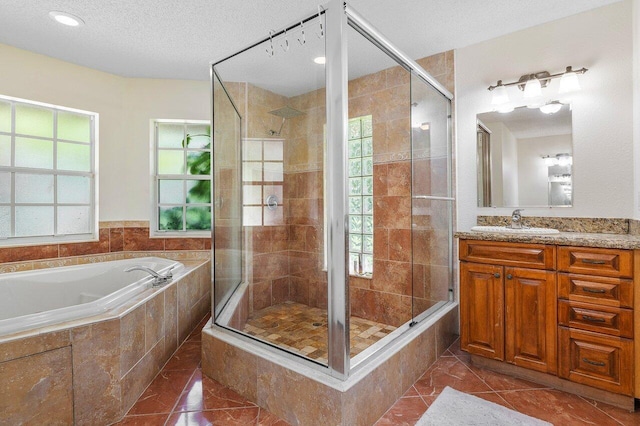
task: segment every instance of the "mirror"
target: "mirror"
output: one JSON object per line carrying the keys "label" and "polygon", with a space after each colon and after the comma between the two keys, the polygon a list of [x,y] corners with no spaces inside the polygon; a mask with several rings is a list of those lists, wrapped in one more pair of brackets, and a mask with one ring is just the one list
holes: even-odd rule
{"label": "mirror", "polygon": [[488,112],[477,115],[477,159],[478,207],[568,207],[572,205],[572,115],[570,105],[556,104],[562,106],[556,113],[546,114],[537,108],[519,107],[508,113]]}

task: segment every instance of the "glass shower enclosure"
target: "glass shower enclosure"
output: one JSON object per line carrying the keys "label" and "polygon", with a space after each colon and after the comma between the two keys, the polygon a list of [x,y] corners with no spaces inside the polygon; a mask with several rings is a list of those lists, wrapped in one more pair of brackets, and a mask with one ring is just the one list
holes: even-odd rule
{"label": "glass shower enclosure", "polygon": [[214,244],[214,285],[212,315],[215,326],[244,336],[250,344],[260,345],[344,380],[358,366],[452,300],[452,214],[454,201],[451,174],[451,94],[347,5],[334,0],[317,11],[247,47],[212,64]]}

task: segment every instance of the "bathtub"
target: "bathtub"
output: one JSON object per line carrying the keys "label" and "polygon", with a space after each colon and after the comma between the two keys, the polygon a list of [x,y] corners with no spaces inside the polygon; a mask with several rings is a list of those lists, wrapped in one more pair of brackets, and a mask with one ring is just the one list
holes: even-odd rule
{"label": "bathtub", "polygon": [[128,268],[137,265],[145,266],[163,274],[171,269],[174,276],[184,269],[183,263],[161,258],[147,257],[32,271],[2,274],[0,278],[0,336],[100,314],[117,307],[133,297],[152,287],[153,278],[144,271],[123,272]]}

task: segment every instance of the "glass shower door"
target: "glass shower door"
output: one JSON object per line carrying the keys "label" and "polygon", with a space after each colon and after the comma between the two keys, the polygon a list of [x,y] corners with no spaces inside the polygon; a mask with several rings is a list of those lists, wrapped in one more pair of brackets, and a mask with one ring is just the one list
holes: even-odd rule
{"label": "glass shower door", "polygon": [[242,280],[242,195],[240,190],[242,158],[241,147],[241,116],[216,73],[213,77],[214,104],[213,109],[213,166],[214,186],[213,190],[214,208],[214,237],[213,241],[214,259],[214,279],[216,283],[214,287],[214,315],[216,319]]}
{"label": "glass shower door", "polygon": [[419,320],[427,312],[432,312],[449,301],[452,296],[452,215],[454,198],[452,193],[451,170],[451,151],[450,119],[451,103],[447,98],[412,72],[411,79],[411,101],[413,106],[411,119],[412,181],[412,203],[411,207],[413,276],[412,307],[414,321]]}

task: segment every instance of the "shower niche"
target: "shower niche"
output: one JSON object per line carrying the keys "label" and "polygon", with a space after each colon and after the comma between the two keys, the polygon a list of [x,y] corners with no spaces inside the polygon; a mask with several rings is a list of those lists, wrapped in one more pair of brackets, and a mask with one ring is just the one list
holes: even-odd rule
{"label": "shower niche", "polygon": [[[203,372],[292,423],[308,424],[313,419],[324,418],[323,424],[367,424],[378,418],[433,361],[456,330],[457,305],[453,297],[452,234],[453,190],[451,164],[451,95],[445,87],[400,51],[347,4],[335,1],[291,25],[269,34],[251,46],[212,63],[214,183],[213,287],[212,325],[203,332]],[[358,394],[368,392],[366,409]],[[339,408],[331,404],[352,404],[353,409]],[[380,381],[392,381],[393,392]]]}

